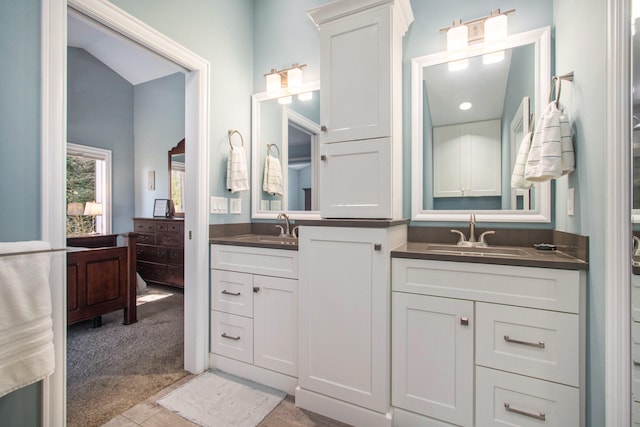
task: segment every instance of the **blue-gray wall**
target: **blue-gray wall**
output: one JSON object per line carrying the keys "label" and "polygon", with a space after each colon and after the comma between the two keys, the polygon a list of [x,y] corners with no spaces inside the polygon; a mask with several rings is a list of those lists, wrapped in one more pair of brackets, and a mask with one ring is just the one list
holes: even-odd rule
{"label": "blue-gray wall", "polygon": [[[211,66],[210,109],[210,192],[212,196],[231,196],[226,189],[226,161],[229,149],[227,135],[229,129],[236,129],[244,136],[247,158],[250,158],[251,112],[251,96],[253,92],[254,12],[254,0],[196,0],[174,1],[140,0],[113,0],[112,3],[138,18],[210,62]],[[250,200],[249,191],[233,194],[242,198],[242,215],[212,215],[209,223],[246,222],[250,220]]]}
{"label": "blue-gray wall", "polygon": [[67,124],[68,142],[111,150],[112,154],[112,232],[119,233],[133,230],[132,218],[134,214],[134,189],[133,182],[134,160],[134,88],[130,83],[83,49],[75,48],[68,48],[67,72],[68,76]]}
{"label": "blue-gray wall", "polygon": [[[135,216],[153,216],[153,204],[155,199],[165,199],[169,197],[168,151],[184,138],[185,133],[185,78],[183,73],[176,73],[172,75],[145,83],[139,84],[134,87],[134,126],[135,132],[134,156]],[[148,171],[155,171],[155,190],[149,190],[147,186],[147,175]]]}
{"label": "blue-gray wall", "polygon": [[[40,32],[40,0],[23,0],[18,2],[0,1],[0,135],[0,194],[3,201],[0,206],[0,240],[4,242],[39,239],[41,231],[40,222]],[[40,404],[41,386],[37,383],[0,398],[0,425],[39,426],[41,417]]]}

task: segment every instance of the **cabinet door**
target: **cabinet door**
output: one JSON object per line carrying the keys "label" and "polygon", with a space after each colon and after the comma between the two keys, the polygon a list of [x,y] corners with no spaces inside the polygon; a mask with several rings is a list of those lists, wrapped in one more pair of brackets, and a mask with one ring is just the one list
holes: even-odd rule
{"label": "cabinet door", "polygon": [[297,376],[297,335],[298,331],[297,298],[297,280],[262,276],[254,276],[254,364],[262,367],[293,376]]}
{"label": "cabinet door", "polygon": [[471,426],[473,421],[473,380],[474,370],[473,347],[474,343],[473,322],[474,305],[472,301],[426,296],[394,292],[392,304],[392,374],[393,378],[392,393],[392,405],[461,426]]}
{"label": "cabinet door", "polygon": [[391,8],[383,7],[323,24],[320,29],[321,57],[321,125],[326,126],[327,130],[321,134],[321,142],[328,143],[391,136]]}
{"label": "cabinet door", "polygon": [[[389,256],[386,250],[386,230],[356,229],[325,227],[305,227],[300,237],[300,280],[299,287],[300,343],[299,352],[300,358],[299,383],[302,388],[383,413],[389,411],[389,306]],[[375,250],[374,243],[381,243],[383,250]]]}
{"label": "cabinet door", "polygon": [[320,149],[323,160],[320,166],[320,193],[321,215],[325,218],[392,218],[392,188],[391,138],[382,138],[373,140],[344,142],[339,144],[325,144]]}

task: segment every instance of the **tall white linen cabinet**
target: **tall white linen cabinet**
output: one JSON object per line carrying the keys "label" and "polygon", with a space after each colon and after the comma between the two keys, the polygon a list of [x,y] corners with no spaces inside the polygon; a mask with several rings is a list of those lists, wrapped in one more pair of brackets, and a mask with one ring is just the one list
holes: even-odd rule
{"label": "tall white linen cabinet", "polygon": [[321,59],[320,209],[322,218],[337,221],[313,221],[300,227],[299,250],[300,275],[299,286],[299,366],[296,405],[353,425],[390,427],[392,423],[391,397],[391,311],[391,249],[406,242],[406,221],[402,221],[402,38],[413,18],[409,0],[336,0],[307,12],[320,31]]}
{"label": "tall white linen cabinet", "polygon": [[320,148],[320,210],[323,218],[342,218],[397,219],[402,216],[402,38],[414,18],[409,0],[336,0],[307,12],[319,29],[321,52],[321,85],[320,108],[321,123]]}

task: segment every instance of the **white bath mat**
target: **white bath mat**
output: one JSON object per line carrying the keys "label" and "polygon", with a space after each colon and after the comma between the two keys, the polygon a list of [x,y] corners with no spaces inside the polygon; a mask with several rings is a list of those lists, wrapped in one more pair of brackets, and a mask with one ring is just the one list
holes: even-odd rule
{"label": "white bath mat", "polygon": [[254,427],[282,401],[286,393],[216,370],[202,374],[186,383],[158,401],[159,404],[182,417],[202,426],[211,427]]}

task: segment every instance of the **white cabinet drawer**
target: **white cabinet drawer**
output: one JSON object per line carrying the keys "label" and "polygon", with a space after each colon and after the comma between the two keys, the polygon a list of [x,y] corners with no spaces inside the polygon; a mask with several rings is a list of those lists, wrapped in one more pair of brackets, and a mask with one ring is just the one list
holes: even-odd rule
{"label": "white cabinet drawer", "polygon": [[495,304],[476,303],[476,364],[575,386],[580,385],[580,363],[579,350],[580,346],[579,315]]}
{"label": "white cabinet drawer", "polygon": [[211,308],[222,312],[239,315],[247,317],[253,317],[253,277],[251,274],[212,269],[211,272]]}
{"label": "white cabinet drawer", "polygon": [[440,261],[393,258],[392,272],[393,291],[398,291],[498,303],[574,313],[578,313],[580,304],[580,287],[584,285],[585,278],[584,272],[578,271],[539,268]]}
{"label": "white cabinet drawer", "polygon": [[253,319],[225,313],[217,311],[212,311],[211,330],[211,352],[221,355],[230,357],[248,363],[253,363]]}
{"label": "white cabinet drawer", "polygon": [[210,262],[211,269],[217,269],[235,271],[271,276],[298,279],[298,251],[226,245],[211,245]]}
{"label": "white cabinet drawer", "polygon": [[563,427],[580,425],[580,394],[578,388],[563,385],[477,366],[476,373],[476,425],[485,427],[490,426],[552,426]]}

